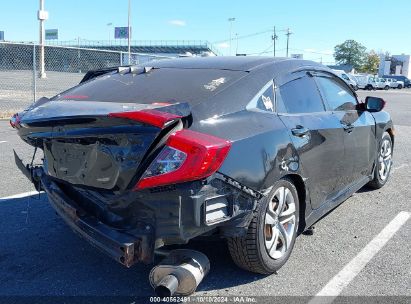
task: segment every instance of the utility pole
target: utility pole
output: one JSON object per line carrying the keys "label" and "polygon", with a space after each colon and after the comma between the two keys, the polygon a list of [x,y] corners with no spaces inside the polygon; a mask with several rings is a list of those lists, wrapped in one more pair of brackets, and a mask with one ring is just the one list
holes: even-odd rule
{"label": "utility pole", "polygon": [[228,20],[230,23],[230,57],[232,54],[232,28],[233,22],[237,19],[233,17],[229,18]]}
{"label": "utility pole", "polygon": [[40,53],[40,62],[39,77],[42,78],[46,78],[45,67],[45,61],[44,38],[44,21],[48,19],[48,12],[44,10],[44,0],[40,0],[39,3],[38,19],[39,21],[39,33]]}
{"label": "utility pole", "polygon": [[131,62],[131,29],[130,25],[131,7],[131,0],[128,0],[128,63],[130,66]]}
{"label": "utility pole", "polygon": [[288,27],[287,30],[287,34],[286,32],[287,40],[286,53],[286,57],[290,56],[289,55],[289,38],[292,33]]}
{"label": "utility pole", "polygon": [[273,56],[276,57],[276,41],[278,38],[277,34],[276,36],[276,30],[274,25],[273,29],[273,33],[272,37],[273,43]]}
{"label": "utility pole", "polygon": [[236,57],[238,53],[238,33],[236,33]]}

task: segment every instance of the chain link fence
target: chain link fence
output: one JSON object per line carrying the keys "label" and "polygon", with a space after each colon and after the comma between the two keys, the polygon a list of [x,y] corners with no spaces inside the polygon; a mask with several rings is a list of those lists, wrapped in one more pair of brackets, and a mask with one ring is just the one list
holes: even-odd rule
{"label": "chain link fence", "polygon": [[[8,117],[12,114],[25,108],[37,99],[44,96],[51,97],[79,83],[87,71],[97,69],[129,64],[129,57],[127,52],[123,52],[82,48],[55,46],[44,46],[44,51],[45,55],[44,64],[46,77],[39,78],[40,60],[40,46],[35,44],[31,44],[0,42],[0,118]],[[146,54],[135,53],[131,53],[130,58],[130,64],[142,64],[155,60],[164,59],[169,57]]]}

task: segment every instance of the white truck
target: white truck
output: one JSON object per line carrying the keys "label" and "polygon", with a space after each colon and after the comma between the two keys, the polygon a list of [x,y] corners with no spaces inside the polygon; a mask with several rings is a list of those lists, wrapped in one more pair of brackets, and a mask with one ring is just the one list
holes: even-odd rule
{"label": "white truck", "polygon": [[376,83],[375,78],[373,75],[355,74],[350,76],[356,77],[355,78],[357,82],[357,85],[359,89],[370,90],[374,90],[377,88],[377,84]]}
{"label": "white truck", "polygon": [[395,79],[391,78],[386,78],[387,81],[390,87],[390,88],[394,88],[401,89],[404,87],[404,83],[403,81],[399,81]]}
{"label": "white truck", "polygon": [[386,78],[376,78],[376,81],[377,87],[375,88],[380,89],[389,90],[390,88],[390,87],[389,83],[388,83]]}
{"label": "white truck", "polygon": [[356,80],[352,77],[348,76],[350,75],[345,72],[346,71],[340,70],[334,70],[333,68],[333,72],[342,79],[354,90],[358,90],[358,86]]}

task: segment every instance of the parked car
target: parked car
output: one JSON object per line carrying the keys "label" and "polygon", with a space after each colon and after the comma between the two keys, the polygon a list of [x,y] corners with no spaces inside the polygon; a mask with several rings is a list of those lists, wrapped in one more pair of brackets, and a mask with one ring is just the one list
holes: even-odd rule
{"label": "parked car", "polygon": [[359,88],[355,79],[356,78],[351,77],[348,73],[346,73],[342,70],[333,70],[336,74],[348,84],[352,89],[356,91]]}
{"label": "parked car", "polygon": [[411,88],[411,81],[407,77],[400,75],[384,75],[383,78],[390,78],[394,79],[398,81],[402,81],[404,83],[404,87],[409,88]]}
{"label": "parked car", "polygon": [[354,76],[357,82],[357,85],[359,89],[371,90],[375,90],[377,87],[374,76],[368,75],[364,75],[356,74],[352,76]]}
{"label": "parked car", "polygon": [[404,83],[402,81],[398,81],[394,79],[390,78],[385,78],[390,87],[391,88],[402,89],[404,87]]}
{"label": "parked car", "polygon": [[184,244],[198,236],[227,238],[229,252],[237,266],[252,272],[267,274],[277,271],[290,257],[298,233],[310,228],[314,223],[365,185],[378,189],[386,183],[390,173],[395,131],[390,116],[383,108],[385,103],[381,98],[368,97],[361,103],[351,88],[328,68],[315,62],[283,58],[247,57],[209,57],[179,59],[150,62],[150,67],[136,66],[89,72],[79,85],[50,99],[42,98],[23,112],[14,115],[10,122],[24,141],[43,151],[44,163],[39,166],[24,165],[16,154],[16,164],[37,186],[45,191],[51,204],[72,229],[127,268],[138,262],[151,263],[156,249],[169,245]]}
{"label": "parked car", "polygon": [[390,85],[386,78],[376,78],[375,80],[376,84],[376,88],[379,89],[389,90],[390,89]]}

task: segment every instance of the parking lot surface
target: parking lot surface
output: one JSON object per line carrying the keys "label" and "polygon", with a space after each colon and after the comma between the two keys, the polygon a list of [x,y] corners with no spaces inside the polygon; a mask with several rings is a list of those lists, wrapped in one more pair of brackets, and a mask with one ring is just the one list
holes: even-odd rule
{"label": "parking lot surface", "polygon": [[[411,90],[391,90],[372,92],[360,91],[359,96],[374,95],[382,97],[387,101],[386,110],[391,113],[395,126],[394,164],[389,182],[381,189],[373,191],[365,188],[356,193],[315,225],[315,232],[313,236],[300,235],[297,239],[291,258],[277,274],[266,276],[249,273],[238,269],[231,260],[224,241],[203,242],[199,241],[189,243],[188,247],[202,251],[210,258],[211,271],[199,287],[196,296],[303,296],[312,297],[318,293],[351,262],[358,266],[357,255],[393,221],[398,224],[398,214],[411,214]],[[49,205],[45,196],[37,194],[21,197],[15,195],[35,190],[15,166],[12,153],[13,149],[23,156],[26,162],[31,160],[33,149],[21,141],[6,120],[0,122],[0,296],[12,295],[31,296],[41,295],[64,296],[152,296],[153,292],[149,284],[148,277],[151,266],[140,265],[127,269],[99,252],[72,232],[55,213]],[[411,296],[411,219],[402,222],[376,253],[365,250],[367,262],[350,274],[351,278],[338,294],[345,296]]]}

